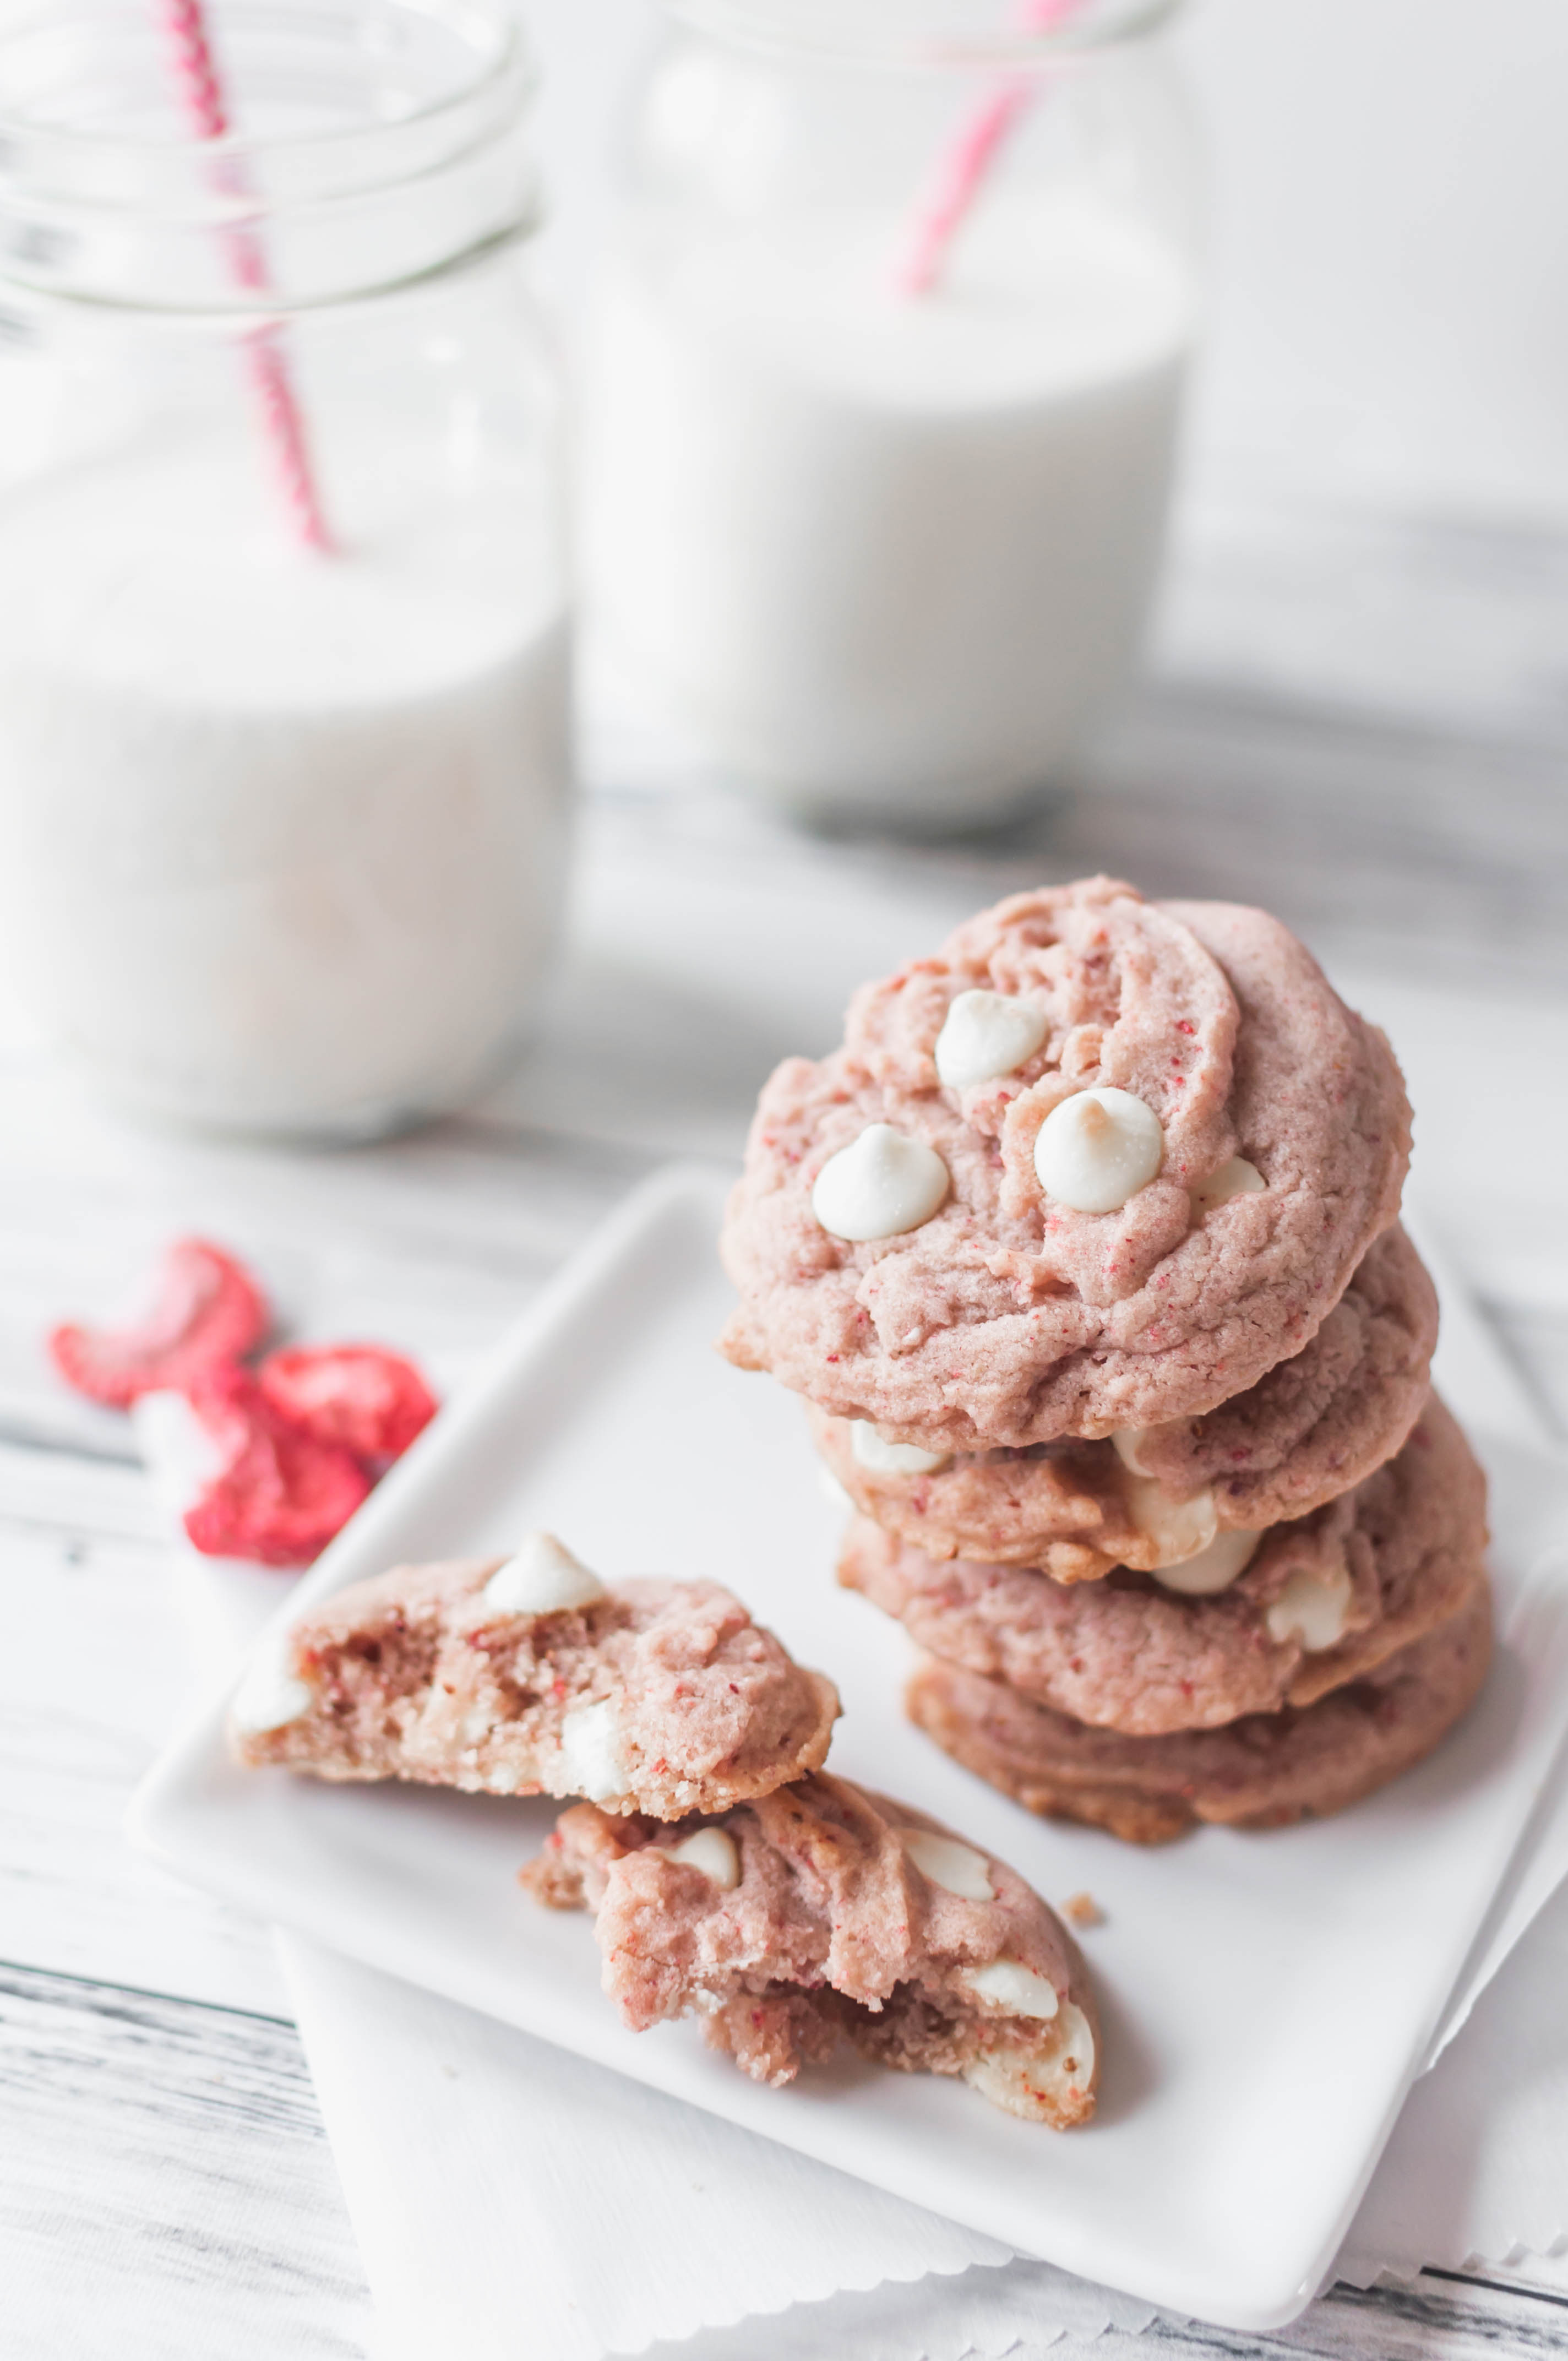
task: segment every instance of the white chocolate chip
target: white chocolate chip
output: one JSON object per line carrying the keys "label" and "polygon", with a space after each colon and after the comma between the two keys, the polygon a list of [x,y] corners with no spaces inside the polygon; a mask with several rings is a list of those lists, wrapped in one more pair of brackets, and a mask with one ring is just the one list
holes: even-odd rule
{"label": "white chocolate chip", "polygon": [[[1212,1491],[1208,1487],[1185,1500],[1171,1495],[1159,1480],[1131,1473],[1123,1480],[1123,1492],[1129,1517],[1138,1532],[1155,1543],[1157,1557],[1151,1571],[1164,1587],[1185,1596],[1208,1596],[1224,1589],[1243,1572],[1258,1547],[1260,1533],[1243,1530],[1220,1531]],[[1120,1436],[1112,1437],[1125,1466],[1133,1466]],[[1150,1430],[1127,1430],[1129,1437],[1138,1437]]]}
{"label": "white chocolate chip", "polygon": [[485,1587],[486,1604],[506,1614],[538,1615],[587,1606],[608,1596],[605,1585],[550,1532],[537,1532],[527,1537],[515,1555],[496,1570]]}
{"label": "white chocolate chip", "polygon": [[263,1642],[252,1658],[231,1701],[230,1716],[234,1728],[242,1733],[260,1735],[282,1729],[305,1717],[316,1704],[316,1695],[310,1684],[291,1672],[290,1642],[286,1634],[281,1640]]}
{"label": "white chocolate chip", "polygon": [[1091,2081],[1095,2069],[1096,2047],[1093,2032],[1086,2017],[1077,2004],[1068,2002],[1061,2011],[1058,2026],[1058,2038],[1055,2054],[1063,2086],[1081,2091]]}
{"label": "white chocolate chip", "polygon": [[1122,1492],[1129,1517],[1137,1532],[1155,1544],[1157,1567],[1163,1568],[1194,1559],[1210,1547],[1219,1529],[1212,1491],[1207,1487],[1186,1499],[1171,1494],[1158,1479],[1131,1474],[1122,1480]]}
{"label": "white chocolate chip", "polygon": [[971,1847],[943,1834],[913,1828],[903,1828],[898,1832],[904,1849],[922,1874],[944,1891],[970,1902],[984,1902],[996,1898],[985,1857]]}
{"label": "white chocolate chip", "polygon": [[967,1972],[965,1980],[977,1995],[994,2003],[1011,2015],[1047,2021],[1057,2016],[1060,2000],[1048,1978],[1015,1960],[999,1960]]}
{"label": "white chocolate chip", "polygon": [[1097,2045],[1089,2021],[1076,2004],[1065,2003],[1057,2022],[1057,2039],[1047,2057],[1035,2059],[1036,2082],[1061,2093],[1082,2092],[1093,2080]]}
{"label": "white chocolate chip", "polygon": [[733,1891],[740,1883],[740,1865],[738,1849],[732,1837],[721,1828],[706,1826],[668,1850],[668,1858],[694,1868],[723,1891]]}
{"label": "white chocolate chip", "polygon": [[887,1442],[868,1422],[855,1421],[851,1422],[851,1452],[857,1463],[873,1474],[917,1476],[935,1472],[948,1466],[951,1454],[927,1451],[916,1445]]}
{"label": "white chocolate chip", "polygon": [[1089,2088],[1093,2080],[1096,2044],[1087,2019],[1074,2003],[1063,2004],[1047,2048],[1030,2053],[1003,2048],[976,2057],[963,2070],[965,2080],[992,2103],[1015,2115],[1038,2121],[1042,2096],[1064,2106]]}
{"label": "white chocolate chip", "polygon": [[1146,1476],[1150,1473],[1141,1463],[1140,1453],[1147,1438],[1157,1432],[1157,1428],[1145,1426],[1113,1430],[1108,1438],[1123,1466],[1135,1475]]}
{"label": "white chocolate chip", "polygon": [[1232,1159],[1189,1191],[1194,1213],[1200,1216],[1229,1202],[1238,1195],[1264,1191],[1267,1185],[1256,1168],[1245,1159],[1238,1156]]}
{"label": "white chocolate chip", "polygon": [[811,1194],[814,1217],[828,1234],[853,1242],[875,1240],[905,1234],[930,1220],[947,1198],[951,1181],[946,1164],[937,1151],[884,1123],[870,1125],[851,1145],[828,1159],[818,1175]]}
{"label": "white chocolate chip", "polygon": [[943,1085],[959,1091],[1010,1073],[1027,1061],[1039,1049],[1048,1030],[1048,1016],[1035,1003],[976,988],[959,994],[950,1005],[934,1051],[938,1076]]}
{"label": "white chocolate chip", "polygon": [[607,1700],[576,1708],[563,1719],[560,1740],[562,1770],[567,1789],[598,1803],[618,1798],[628,1792],[629,1774],[622,1752],[615,1708],[612,1701]]}
{"label": "white chocolate chip", "polygon": [[1158,1174],[1164,1157],[1164,1134],[1157,1115],[1140,1098],[1115,1087],[1099,1087],[1071,1095],[1053,1108],[1041,1126],[1036,1140],[1035,1163],[1039,1182],[1049,1198],[1081,1213],[1102,1213],[1117,1210]]}
{"label": "white chocolate chip", "polygon": [[1218,1534],[1206,1549],[1189,1560],[1154,1570],[1154,1578],[1164,1587],[1183,1596],[1211,1596],[1224,1590],[1237,1578],[1250,1562],[1262,1540],[1261,1532],[1233,1528]]}
{"label": "white chocolate chip", "polygon": [[1296,1641],[1309,1653],[1333,1648],[1342,1640],[1353,1595],[1353,1586],[1348,1568],[1343,1563],[1324,1575],[1302,1567],[1292,1574],[1266,1613],[1266,1621],[1270,1637],[1282,1645]]}

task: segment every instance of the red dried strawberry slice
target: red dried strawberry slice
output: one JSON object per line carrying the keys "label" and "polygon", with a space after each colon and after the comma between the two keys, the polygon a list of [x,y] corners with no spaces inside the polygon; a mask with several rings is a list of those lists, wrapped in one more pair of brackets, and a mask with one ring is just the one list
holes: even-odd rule
{"label": "red dried strawberry slice", "polygon": [[381,1463],[400,1455],[435,1413],[438,1404],[418,1368],[407,1359],[378,1345],[345,1345],[285,1348],[269,1355],[257,1374],[262,1394],[276,1414],[323,1442],[342,1445],[367,1462]]}
{"label": "red dried strawberry slice", "polygon": [[209,1241],[189,1236],[176,1242],[166,1254],[156,1304],[137,1326],[120,1331],[96,1330],[75,1324],[60,1325],[49,1338],[49,1350],[60,1375],[78,1391],[110,1407],[126,1410],[145,1392],[187,1389],[201,1374],[253,1350],[270,1326],[270,1312],[258,1284],[236,1259]]}
{"label": "red dried strawberry slice", "polygon": [[225,1465],[183,1515],[184,1529],[193,1546],[203,1554],[256,1560],[277,1567],[309,1564],[341,1529],[369,1492],[372,1479],[348,1450],[302,1431],[273,1410],[248,1372],[233,1365],[203,1373],[188,1389],[192,1410],[223,1454]]}

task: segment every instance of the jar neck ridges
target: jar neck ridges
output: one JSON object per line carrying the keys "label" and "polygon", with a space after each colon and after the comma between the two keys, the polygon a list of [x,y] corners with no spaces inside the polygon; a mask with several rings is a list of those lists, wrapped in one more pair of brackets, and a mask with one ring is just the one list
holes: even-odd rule
{"label": "jar neck ridges", "polygon": [[[509,0],[466,0],[463,7],[408,0],[355,0],[329,13],[270,0],[233,14],[212,7],[236,132],[215,141],[198,137],[182,113],[154,26],[114,13],[115,37],[100,32],[102,0],[69,0],[49,9],[50,38],[30,16],[0,32],[0,274],[35,293],[180,313],[271,313],[398,287],[533,227],[539,216],[538,180],[525,119],[534,77]],[[265,266],[236,268],[240,252]]]}
{"label": "jar neck ridges", "polygon": [[1089,54],[1157,33],[1181,11],[1186,0],[664,0],[669,15],[682,24],[720,41],[772,52],[784,60],[894,71],[1024,67]]}

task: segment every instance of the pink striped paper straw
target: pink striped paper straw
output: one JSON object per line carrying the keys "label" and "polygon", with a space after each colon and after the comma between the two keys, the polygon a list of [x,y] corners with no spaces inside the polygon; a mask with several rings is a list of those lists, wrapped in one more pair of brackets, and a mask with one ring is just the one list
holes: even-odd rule
{"label": "pink striped paper straw", "polygon": [[[279,330],[259,326],[246,336],[248,370],[279,484],[294,533],[303,544],[325,554],[332,546],[314,478],[304,423]],[[231,126],[221,82],[216,69],[201,0],[153,0],[170,50],[173,73],[186,116],[199,139],[222,140]],[[248,291],[264,292],[269,282],[264,249],[257,232],[237,226],[225,231],[224,241],[236,283]],[[230,193],[240,193],[229,173],[219,183]]]}
{"label": "pink striped paper straw", "polygon": [[[1032,79],[1019,76],[1003,82],[977,108],[942,159],[933,187],[916,216],[910,242],[896,279],[902,291],[912,298],[929,291],[938,280],[953,240],[1015,120],[1033,104],[1037,89]],[[1075,11],[1082,0],[1030,0],[1024,17],[1029,30],[1048,31]]]}

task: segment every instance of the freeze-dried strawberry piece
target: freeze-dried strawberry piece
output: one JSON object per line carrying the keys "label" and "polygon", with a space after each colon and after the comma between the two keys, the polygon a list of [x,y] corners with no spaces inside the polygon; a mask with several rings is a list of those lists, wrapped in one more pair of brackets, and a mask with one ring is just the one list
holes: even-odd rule
{"label": "freeze-dried strawberry piece", "polygon": [[192,1408],[223,1455],[222,1471],[209,1482],[181,1520],[189,1540],[203,1554],[250,1559],[280,1567],[308,1565],[345,1524],[371,1489],[371,1478],[349,1451],[305,1432],[273,1411],[249,1372],[232,1365],[205,1372],[188,1389]]}
{"label": "freeze-dried strawberry piece", "polygon": [[383,1347],[365,1345],[288,1347],[270,1354],[257,1372],[261,1393],[275,1412],[321,1442],[340,1444],[367,1462],[384,1462],[401,1455],[435,1413],[438,1404],[418,1368],[409,1360]]}
{"label": "freeze-dried strawberry piece", "polygon": [[49,1335],[49,1349],[58,1370],[76,1390],[111,1408],[126,1409],[142,1395],[156,1390],[186,1390],[203,1373],[245,1355],[261,1340],[270,1324],[270,1311],[258,1285],[236,1259],[209,1241],[189,1236],[177,1241],[167,1252],[155,1304],[139,1324],[121,1331],[97,1330],[72,1323],[61,1325]]}

